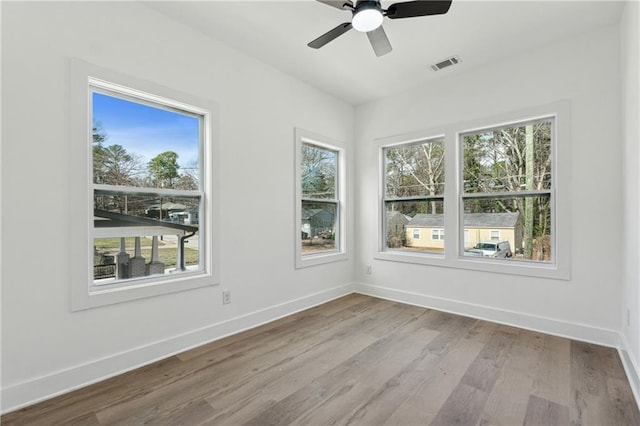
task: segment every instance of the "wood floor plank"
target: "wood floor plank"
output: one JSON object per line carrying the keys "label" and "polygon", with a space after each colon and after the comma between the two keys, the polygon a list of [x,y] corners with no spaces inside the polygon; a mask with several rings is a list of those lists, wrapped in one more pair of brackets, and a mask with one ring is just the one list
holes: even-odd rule
{"label": "wood floor plank", "polygon": [[[448,340],[444,333],[429,344],[434,348],[433,354],[439,356],[440,360],[434,368],[425,373],[420,384],[394,411],[386,420],[384,424],[391,425],[416,424],[428,424],[432,421],[459,383],[471,364],[483,349],[496,328],[495,324],[476,321],[467,333],[461,336],[454,333],[450,329]],[[454,343],[450,345],[442,345],[443,341],[436,341],[441,337]]]}
{"label": "wood floor plank", "polygon": [[[421,323],[429,329],[435,330],[440,328],[436,337],[428,343],[419,355],[392,377],[369,398],[364,400],[353,414],[346,418],[346,423],[353,424],[380,424],[388,420],[410,395],[414,394],[422,383],[429,378],[432,373],[438,370],[438,366],[447,352],[464,336],[470,335],[477,339],[481,339],[484,334],[475,330],[479,323],[472,319],[461,317],[455,318],[460,322],[450,321],[446,324],[441,322],[442,316],[437,311],[429,311],[427,315],[421,317]],[[439,323],[440,327],[434,326],[435,323]]]}
{"label": "wood floor plank", "polygon": [[266,371],[247,381],[235,384],[208,397],[207,401],[218,410],[217,414],[209,419],[210,423],[240,424],[248,421],[271,406],[299,390],[372,344],[375,340],[371,336],[357,335],[350,339],[344,340],[335,339],[327,342],[326,347],[320,351],[310,351],[307,355],[298,357],[283,369],[274,369]]}
{"label": "wood floor plank", "polygon": [[370,386],[381,386],[401,368],[404,359],[416,357],[428,341],[429,336],[433,336],[433,331],[424,329],[414,333],[398,333],[378,340],[356,355],[324,375],[312,381],[309,385],[279,402],[254,418],[249,423],[258,425],[289,424],[308,413],[317,406],[321,405],[332,399],[334,395],[344,392],[344,387],[350,387],[349,381],[354,380],[363,381]]}
{"label": "wood floor plank", "polygon": [[498,378],[490,394],[480,419],[480,425],[513,425],[522,424],[526,414],[533,385],[534,378],[539,370],[539,364],[544,344],[544,335],[533,332],[521,332],[517,337],[501,370]]}
{"label": "wood floor plank", "polygon": [[[438,425],[458,424],[463,425],[475,424],[479,421],[489,396],[493,389],[503,365],[507,358],[515,339],[518,335],[518,330],[504,326],[500,326],[495,329],[491,337],[461,378],[459,382],[436,415],[431,424]],[[459,409],[465,407],[464,411]]]}
{"label": "wood floor plank", "polygon": [[486,403],[488,396],[487,392],[461,382],[452,392],[443,406],[438,412],[433,420],[429,424],[433,426],[472,425],[476,424]]}
{"label": "wood floor plank", "polygon": [[541,334],[469,318],[361,295],[350,295],[233,336],[214,342],[87,387],[2,416],[2,425],[182,425],[291,424],[310,425],[343,424],[371,425],[462,424],[509,426],[519,424],[640,425],[640,414],[618,355],[614,349]]}
{"label": "wood floor plank", "polygon": [[606,378],[607,386],[606,391],[611,408],[609,411],[611,424],[624,425],[640,425],[640,411],[638,411],[629,382],[624,378]]}
{"label": "wood floor plank", "polygon": [[548,400],[531,395],[523,424],[527,426],[551,426],[564,425],[568,424],[569,418],[569,410],[567,406],[560,405]]}
{"label": "wood floor plank", "polygon": [[140,395],[157,386],[165,386],[167,375],[183,362],[174,357],[168,358],[89,386],[16,411],[7,415],[2,416],[1,424],[22,425],[39,425],[66,424],[70,419],[95,416],[94,411],[99,410],[122,401],[127,401]]}
{"label": "wood floor plank", "polygon": [[564,338],[548,335],[544,335],[542,352],[540,356],[539,367],[534,378],[533,389],[533,394],[541,398],[549,400],[561,405],[568,406],[571,404],[570,378],[571,374],[571,340]]}

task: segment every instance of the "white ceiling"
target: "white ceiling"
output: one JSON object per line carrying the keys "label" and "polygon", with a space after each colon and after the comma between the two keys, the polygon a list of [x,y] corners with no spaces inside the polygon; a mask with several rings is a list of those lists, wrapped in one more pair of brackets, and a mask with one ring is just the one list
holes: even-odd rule
{"label": "white ceiling", "polygon": [[[349,103],[356,105],[397,92],[409,90],[413,86],[462,72],[575,35],[618,22],[623,6],[621,1],[514,1],[454,0],[447,15],[391,20],[386,17],[383,25],[394,50],[386,56],[376,58],[365,34],[352,30],[318,50],[307,47],[307,43],[341,23],[350,21],[351,13],[311,0],[273,1],[269,0],[237,1],[181,1],[145,3],[156,10],[180,22]],[[463,62],[457,66],[437,72],[431,71],[429,65],[453,55],[459,55]],[[395,2],[382,0],[383,9]]]}

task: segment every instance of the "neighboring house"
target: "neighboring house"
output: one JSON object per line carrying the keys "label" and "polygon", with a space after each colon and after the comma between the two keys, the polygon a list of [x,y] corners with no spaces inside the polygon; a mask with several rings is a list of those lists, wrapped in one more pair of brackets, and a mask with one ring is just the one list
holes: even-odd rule
{"label": "neighboring house", "polygon": [[169,213],[169,217],[170,221],[178,223],[188,224],[198,224],[199,219],[199,213],[197,209],[188,209],[188,210]]}
{"label": "neighboring house", "polygon": [[150,205],[145,211],[146,215],[151,218],[164,219],[168,218],[172,213],[176,213],[185,211],[189,207],[183,204],[170,202],[164,202]]}
{"label": "neighboring house", "polygon": [[404,246],[405,233],[405,229],[412,217],[403,214],[398,211],[392,211],[387,213],[387,221],[386,225],[387,239],[387,246],[391,248],[398,248]]}
{"label": "neighboring house", "polygon": [[303,239],[311,238],[323,235],[331,235],[334,233],[335,215],[332,213],[324,209],[316,209],[302,208],[302,223],[301,230]]}
{"label": "neighboring house", "polygon": [[[472,213],[464,215],[464,249],[472,248],[477,242],[486,241],[509,241],[514,251],[523,247],[523,229],[519,213]],[[440,214],[417,214],[406,226],[406,232],[407,246],[419,248],[444,249],[444,217]]]}

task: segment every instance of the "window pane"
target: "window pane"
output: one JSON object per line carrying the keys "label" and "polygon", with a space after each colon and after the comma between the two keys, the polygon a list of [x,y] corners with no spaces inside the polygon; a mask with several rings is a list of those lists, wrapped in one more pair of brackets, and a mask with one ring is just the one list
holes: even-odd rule
{"label": "window pane", "polygon": [[385,187],[386,197],[391,198],[431,195],[444,195],[444,143],[441,139],[423,143],[384,148],[385,162]]}
{"label": "window pane", "polygon": [[[200,197],[196,195],[192,196],[170,197],[162,196],[153,193],[133,195],[115,191],[104,191],[94,190],[94,209],[119,214],[126,220],[127,218],[133,220],[137,217],[178,224],[184,224],[197,227],[199,220]],[[96,228],[104,225],[95,222]],[[164,227],[166,223],[158,223]]]}
{"label": "window pane", "polygon": [[92,92],[92,100],[93,136],[92,140],[93,154],[93,183],[152,188],[199,189],[199,163],[201,118],[188,113],[156,107],[96,92]]}
{"label": "window pane", "polygon": [[[548,262],[552,261],[551,244],[551,221],[550,194],[534,196],[501,198],[468,198],[464,200],[464,208],[465,256],[492,257],[543,262]],[[499,240],[492,239],[499,235]]]}
{"label": "window pane", "polygon": [[[181,242],[181,238],[188,234],[183,231],[176,231],[175,233],[155,235],[145,235],[126,237],[94,238],[94,285],[111,284],[121,281],[155,275],[172,274],[200,270],[198,233]],[[173,232],[166,228],[164,232]],[[135,244],[139,245],[137,250]]]}
{"label": "window pane", "polygon": [[314,202],[302,201],[301,212],[302,221],[301,226],[302,250],[303,255],[326,251],[332,251],[337,249],[336,234],[337,204],[329,202]]}
{"label": "window pane", "polygon": [[465,134],[462,138],[463,150],[463,169],[464,191],[468,193],[507,192],[531,190],[546,190],[551,188],[551,162],[552,156],[551,139],[552,119],[545,120],[526,124]]}
{"label": "window pane", "polygon": [[[109,284],[114,282],[153,275],[200,270],[200,252],[199,227],[200,197],[160,197],[156,194],[136,195],[105,191],[94,191],[94,284]],[[140,242],[139,252],[135,251],[136,237]]]}
{"label": "window pane", "polygon": [[391,201],[385,202],[386,214],[386,249],[425,252],[435,254],[444,254],[444,231],[440,240],[431,239],[434,230],[442,230],[444,226],[443,205],[443,199],[425,201]]}
{"label": "window pane", "polygon": [[307,144],[303,144],[301,151],[301,186],[303,198],[326,199],[337,199],[337,175],[338,153],[330,150]]}

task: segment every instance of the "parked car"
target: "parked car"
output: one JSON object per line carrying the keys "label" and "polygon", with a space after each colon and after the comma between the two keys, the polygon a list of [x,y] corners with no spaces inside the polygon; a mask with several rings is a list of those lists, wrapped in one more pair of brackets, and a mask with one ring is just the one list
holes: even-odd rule
{"label": "parked car", "polygon": [[512,257],[513,253],[512,253],[509,241],[503,241],[499,242],[493,241],[486,242],[478,242],[474,248],[474,251],[481,251],[483,255],[487,257],[502,258],[508,258]]}
{"label": "parked car", "polygon": [[470,249],[466,250],[464,250],[464,256],[477,257],[483,257],[484,255],[482,250]]}

